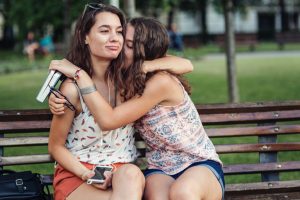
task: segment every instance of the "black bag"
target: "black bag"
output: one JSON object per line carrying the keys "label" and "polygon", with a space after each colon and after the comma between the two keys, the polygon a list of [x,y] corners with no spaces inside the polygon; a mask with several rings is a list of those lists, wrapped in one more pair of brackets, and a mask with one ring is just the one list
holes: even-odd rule
{"label": "black bag", "polygon": [[10,170],[0,170],[0,200],[21,200],[25,199],[36,200],[46,200],[50,199],[50,193],[48,187],[47,188],[46,186],[48,195],[44,191],[44,186],[41,181],[41,178],[39,174],[33,173],[31,171],[17,172]]}

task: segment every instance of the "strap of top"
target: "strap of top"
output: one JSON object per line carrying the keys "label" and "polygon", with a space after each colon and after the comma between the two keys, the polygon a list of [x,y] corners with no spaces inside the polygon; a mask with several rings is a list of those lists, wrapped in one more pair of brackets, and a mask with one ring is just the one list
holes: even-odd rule
{"label": "strap of top", "polygon": [[79,95],[80,101],[82,108],[83,111],[86,111],[87,108],[86,103],[85,105],[81,92],[80,94],[80,89],[78,85],[74,82],[74,84],[77,90]]}

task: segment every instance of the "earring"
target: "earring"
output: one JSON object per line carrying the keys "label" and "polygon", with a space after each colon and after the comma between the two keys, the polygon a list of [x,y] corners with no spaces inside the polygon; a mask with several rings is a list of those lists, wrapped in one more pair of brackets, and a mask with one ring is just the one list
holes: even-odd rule
{"label": "earring", "polygon": [[85,44],[88,44],[87,40],[85,40]]}

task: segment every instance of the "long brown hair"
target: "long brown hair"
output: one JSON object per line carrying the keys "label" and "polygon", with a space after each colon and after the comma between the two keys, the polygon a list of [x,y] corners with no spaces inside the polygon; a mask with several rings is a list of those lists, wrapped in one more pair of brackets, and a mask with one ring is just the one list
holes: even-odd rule
{"label": "long brown hair", "polygon": [[[124,39],[125,36],[126,20],[125,16],[122,11],[117,8],[113,6],[99,3],[92,3],[84,5],[86,6],[82,14],[78,18],[75,30],[74,36],[73,36],[70,50],[67,55],[67,59],[75,65],[81,68],[87,72],[91,77],[93,73],[90,50],[88,46],[85,42],[86,36],[90,31],[92,27],[95,23],[97,14],[103,12],[109,12],[115,14],[119,17],[121,25],[123,29],[122,34]],[[106,71],[105,77],[114,80],[119,77],[117,73],[117,69],[119,69],[124,59],[124,51],[122,47],[122,50],[116,59],[113,59]]]}
{"label": "long brown hair", "polygon": [[[145,88],[146,81],[156,72],[144,74],[142,70],[142,65],[145,60],[152,60],[163,57],[165,56],[168,49],[169,44],[169,40],[167,31],[163,24],[156,20],[152,18],[138,17],[139,18],[134,18],[129,21],[129,24],[133,26],[134,30],[133,47],[133,63],[128,67],[122,67],[121,72],[120,72],[124,77],[122,81],[119,86],[121,93],[122,97],[126,100],[136,95],[142,95]],[[180,80],[184,87],[187,92],[190,93],[190,87],[187,82],[182,76],[173,74],[175,76]]]}

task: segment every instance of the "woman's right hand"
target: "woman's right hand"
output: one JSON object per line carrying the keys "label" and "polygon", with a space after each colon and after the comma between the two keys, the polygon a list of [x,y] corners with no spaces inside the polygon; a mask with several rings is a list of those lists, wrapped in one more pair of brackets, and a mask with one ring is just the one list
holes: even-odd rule
{"label": "woman's right hand", "polygon": [[52,94],[50,96],[48,102],[51,113],[55,115],[60,115],[64,114],[65,106],[64,106],[66,102],[66,101],[59,93],[55,93],[61,98],[59,98]]}
{"label": "woman's right hand", "polygon": [[62,73],[66,76],[70,78],[74,78],[74,76],[77,70],[80,69],[80,68],[76,66],[72,63],[66,59],[61,59],[63,60],[53,60],[50,62],[49,69],[52,70],[56,70]]}

